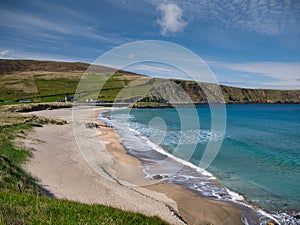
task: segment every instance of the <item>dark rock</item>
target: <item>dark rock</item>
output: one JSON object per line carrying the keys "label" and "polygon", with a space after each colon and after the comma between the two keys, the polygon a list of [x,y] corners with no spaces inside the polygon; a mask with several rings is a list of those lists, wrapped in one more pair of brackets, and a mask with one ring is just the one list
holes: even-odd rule
{"label": "dark rock", "polygon": [[298,220],[300,220],[300,212],[299,212],[297,213],[293,216],[293,217],[297,219]]}
{"label": "dark rock", "polygon": [[86,128],[93,129],[93,128],[97,128],[100,126],[98,124],[91,122],[89,122],[85,124]]}
{"label": "dark rock", "polygon": [[153,176],[152,175],[152,179],[156,180],[160,180],[164,178],[160,175],[158,174]]}

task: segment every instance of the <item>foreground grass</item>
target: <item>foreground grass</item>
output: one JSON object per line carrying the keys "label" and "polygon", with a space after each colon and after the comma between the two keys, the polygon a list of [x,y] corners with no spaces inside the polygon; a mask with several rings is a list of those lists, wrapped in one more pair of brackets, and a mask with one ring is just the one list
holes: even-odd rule
{"label": "foreground grass", "polygon": [[15,194],[0,192],[0,223],[9,224],[166,224],[156,217],[148,217],[140,214],[127,212],[110,207],[98,205],[90,205],[64,200],[51,199],[46,197],[23,194]]}
{"label": "foreground grass", "polygon": [[21,168],[21,165],[31,153],[26,149],[20,146],[16,146],[16,144],[12,141],[17,138],[20,138],[25,135],[25,132],[30,130],[33,126],[40,125],[39,123],[31,121],[28,117],[23,117],[19,115],[7,113],[9,114],[1,115],[0,138],[0,191],[6,191],[17,192],[23,191],[34,194],[41,193],[40,189],[33,178]]}
{"label": "foreground grass", "polygon": [[36,180],[23,170],[21,166],[31,154],[29,150],[15,143],[16,138],[24,138],[27,132],[31,130],[34,126],[41,126],[46,123],[55,123],[55,121],[45,119],[34,116],[23,116],[19,114],[4,112],[0,110],[1,115],[0,132],[0,224],[167,224],[156,217],[148,217],[139,213],[127,212],[111,207],[99,205],[91,205],[65,200],[60,200],[48,197],[52,195],[45,190],[41,186],[37,184]]}

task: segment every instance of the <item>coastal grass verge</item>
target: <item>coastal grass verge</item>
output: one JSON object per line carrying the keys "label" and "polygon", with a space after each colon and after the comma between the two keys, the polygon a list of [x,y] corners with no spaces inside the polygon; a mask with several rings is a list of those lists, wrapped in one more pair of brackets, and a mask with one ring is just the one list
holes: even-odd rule
{"label": "coastal grass verge", "polygon": [[60,199],[55,199],[53,195],[46,190],[29,174],[22,168],[22,164],[31,156],[31,150],[25,148],[20,144],[18,144],[18,140],[26,137],[26,133],[33,129],[34,127],[49,123],[64,124],[63,121],[37,117],[33,115],[27,116],[16,113],[6,110],[2,107],[0,110],[1,115],[0,132],[0,224],[168,224],[157,217],[149,217],[139,213],[129,212],[107,206],[101,205],[86,204]]}
{"label": "coastal grass verge", "polygon": [[99,205],[91,205],[65,200],[59,200],[38,195],[23,194],[6,192],[0,191],[0,223],[5,224],[168,224],[156,217],[149,217],[138,213],[126,212],[116,208]]}

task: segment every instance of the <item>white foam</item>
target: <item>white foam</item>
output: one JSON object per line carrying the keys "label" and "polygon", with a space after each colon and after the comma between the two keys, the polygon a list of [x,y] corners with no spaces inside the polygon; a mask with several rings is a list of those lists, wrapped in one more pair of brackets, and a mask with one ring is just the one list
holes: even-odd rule
{"label": "white foam", "polygon": [[[211,173],[205,170],[203,170],[198,172],[201,172],[202,175],[207,176],[213,179],[216,179]],[[199,168],[198,167],[198,169],[199,169]]]}
{"label": "white foam", "polygon": [[158,145],[152,142],[148,139],[146,139],[147,144],[153,149],[161,154],[166,156],[172,159],[177,162],[181,163],[182,165],[187,166],[194,169],[198,172],[199,172],[204,176],[206,176],[210,178],[211,179],[216,179],[212,174],[187,161],[179,158],[169,153],[162,148]]}
{"label": "white foam", "polygon": [[274,216],[268,213],[261,209],[258,209],[257,212],[261,214],[261,215],[271,219],[275,221],[277,224],[281,224]]}
{"label": "white foam", "polygon": [[233,201],[244,201],[244,197],[241,195],[226,188],[226,190],[229,194],[231,197]]}

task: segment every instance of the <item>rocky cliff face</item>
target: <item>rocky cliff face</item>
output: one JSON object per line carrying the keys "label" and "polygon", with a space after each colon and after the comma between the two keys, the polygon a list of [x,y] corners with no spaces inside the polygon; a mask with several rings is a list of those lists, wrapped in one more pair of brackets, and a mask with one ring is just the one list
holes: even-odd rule
{"label": "rocky cliff face", "polygon": [[[224,101],[227,103],[300,103],[300,90],[280,90],[258,89],[248,89],[242,88],[232,87],[221,85],[222,93],[224,97]],[[179,85],[183,87],[195,102],[206,102],[207,99],[203,91],[205,87],[208,88],[211,95],[215,97],[216,102],[222,101],[222,99],[218,98],[217,89],[216,85],[210,84],[203,84],[198,85],[194,82],[187,81],[176,81]],[[204,88],[199,88],[199,86]]]}

